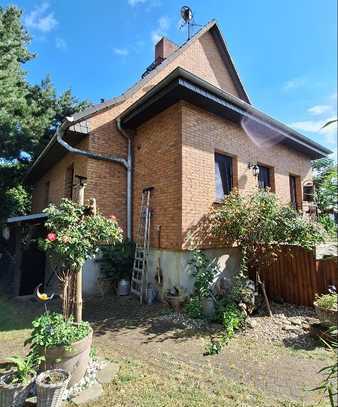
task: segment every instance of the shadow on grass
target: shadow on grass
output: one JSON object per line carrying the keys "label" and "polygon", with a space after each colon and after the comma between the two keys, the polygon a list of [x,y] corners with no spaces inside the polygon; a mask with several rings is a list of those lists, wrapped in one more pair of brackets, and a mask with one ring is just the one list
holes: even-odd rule
{"label": "shadow on grass", "polygon": [[162,304],[142,305],[133,297],[110,297],[109,300],[99,300],[88,302],[85,308],[85,319],[89,320],[94,328],[95,336],[101,336],[110,333],[118,335],[123,335],[132,330],[140,331],[140,340],[143,343],[156,342],[163,342],[169,339],[174,339],[180,341],[184,341],[194,337],[206,336],[210,334],[208,330],[191,326],[187,321],[188,319],[182,314],[175,314],[166,306]]}
{"label": "shadow on grass", "polygon": [[[32,320],[39,315],[44,312],[43,305],[31,299],[19,299],[9,298],[4,296],[0,296],[0,332],[7,332],[20,330],[25,329],[30,329],[32,326]],[[59,306],[56,301],[48,307],[53,310],[57,310]]]}

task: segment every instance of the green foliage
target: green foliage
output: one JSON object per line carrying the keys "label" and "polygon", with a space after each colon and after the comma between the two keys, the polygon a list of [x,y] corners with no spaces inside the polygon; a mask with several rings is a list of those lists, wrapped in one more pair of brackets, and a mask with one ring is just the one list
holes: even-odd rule
{"label": "green foliage", "polygon": [[337,306],[338,300],[338,294],[334,293],[330,293],[332,294],[324,294],[320,296],[317,295],[315,300],[315,304],[319,306],[321,308],[326,309],[337,310],[338,304]]}
{"label": "green foliage", "polygon": [[5,205],[2,209],[6,211],[7,216],[12,216],[17,215],[15,216],[25,215],[30,212],[31,204],[31,196],[29,192],[21,185],[16,186],[6,190],[4,198]]}
{"label": "green foliage", "polygon": [[337,166],[333,160],[328,158],[324,158],[313,162],[312,166],[314,173],[315,199],[319,209],[323,212],[328,209],[336,207],[337,203],[338,181],[337,170]]}
{"label": "green foliage", "polygon": [[210,338],[210,342],[207,345],[205,349],[204,356],[209,356],[219,354],[222,350],[224,346],[225,342],[225,337],[226,336],[222,335],[218,337],[217,338],[213,337]]}
{"label": "green foliage", "polygon": [[117,281],[123,278],[130,279],[132,271],[134,257],[135,247],[135,243],[125,238],[122,242],[118,242],[113,246],[104,246],[101,248],[102,254],[102,259],[99,260],[100,264],[100,268],[106,278],[111,278]]}
{"label": "green foliage", "polygon": [[201,300],[199,297],[195,296],[196,297],[191,297],[185,305],[184,310],[191,318],[196,319],[202,319],[203,317],[203,313],[202,309]]}
{"label": "green foliage", "polygon": [[224,327],[225,331],[226,342],[231,339],[234,335],[235,331],[239,329],[243,325],[245,318],[242,312],[238,307],[238,306],[233,303],[225,304],[224,310],[222,304],[218,306],[218,313]]}
{"label": "green foliage", "polygon": [[[56,128],[64,118],[89,106],[89,102],[79,102],[72,94],[70,89],[58,96],[49,76],[37,85],[32,85],[27,81],[25,67],[27,63],[36,57],[28,49],[30,42],[30,37],[21,22],[22,12],[17,6],[0,7],[0,142],[0,220],[13,215],[19,215],[27,212],[29,208],[26,204],[29,199],[30,189],[23,192],[22,182],[24,173],[30,165],[32,160],[36,158],[49,141]],[[13,193],[13,188],[21,191]],[[22,200],[23,194],[28,196]]]}
{"label": "green foliage", "polygon": [[320,214],[319,217],[318,222],[322,225],[328,236],[330,238],[334,240],[338,239],[337,238],[337,226],[334,220],[327,214]]}
{"label": "green foliage", "polygon": [[192,257],[188,264],[194,269],[192,274],[195,280],[194,283],[194,295],[198,296],[198,298],[209,297],[210,293],[211,285],[218,271],[218,267],[216,261],[211,261],[207,255],[201,251],[197,250],[192,252]]}
{"label": "green foliage", "polygon": [[328,332],[332,339],[328,341],[322,340],[332,355],[334,360],[333,364],[326,366],[319,370],[319,374],[320,373],[324,375],[324,379],[320,385],[316,388],[311,390],[322,390],[329,399],[331,407],[336,407],[336,402],[338,395],[338,385],[337,381],[338,373],[338,365],[337,361],[338,357],[338,331],[336,326],[332,326],[328,331]]}
{"label": "green foliage", "polygon": [[316,223],[307,220],[290,207],[283,206],[278,200],[275,194],[265,190],[260,190],[248,196],[241,195],[235,190],[225,198],[223,203],[220,207],[216,209],[213,215],[213,222],[214,232],[223,237],[229,245],[236,243],[241,247],[251,254],[255,254],[259,246],[264,246],[268,247],[286,244],[295,245],[310,249],[317,243],[323,240],[323,232],[320,226]]}
{"label": "green foliage", "polygon": [[10,362],[14,364],[14,370],[10,377],[10,383],[13,384],[19,383],[21,384],[25,384],[31,381],[32,377],[36,374],[36,371],[39,366],[41,362],[44,358],[38,356],[34,353],[30,353],[25,357],[14,356],[7,359]]}
{"label": "green foliage", "polygon": [[87,216],[85,207],[67,199],[63,199],[58,207],[51,204],[43,211],[49,215],[45,225],[49,232],[54,235],[54,241],[48,238],[49,234],[46,239],[41,239],[39,242],[40,247],[48,252],[50,255],[63,264],[66,269],[71,269],[75,270],[82,266],[85,260],[95,255],[100,244],[114,244],[122,241],[122,232],[115,219],[108,219],[99,214]]}
{"label": "green foliage", "polygon": [[54,313],[45,313],[32,321],[33,329],[30,336],[26,341],[25,344],[30,344],[33,354],[40,354],[42,349],[58,346],[64,346],[70,349],[72,344],[86,337],[90,331],[90,326],[88,322],[81,322],[75,324],[72,315],[69,319],[65,320],[62,314]]}

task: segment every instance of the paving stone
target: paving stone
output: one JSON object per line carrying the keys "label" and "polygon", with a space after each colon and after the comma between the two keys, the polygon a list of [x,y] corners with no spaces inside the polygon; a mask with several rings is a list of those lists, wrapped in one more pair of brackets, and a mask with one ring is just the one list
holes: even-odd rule
{"label": "paving stone", "polygon": [[70,400],[75,404],[80,405],[94,401],[98,399],[102,396],[103,392],[103,389],[101,384],[97,383],[84,390],[78,395]]}
{"label": "paving stone", "polygon": [[102,384],[106,384],[111,382],[112,381],[114,377],[116,377],[119,371],[120,367],[118,363],[110,362],[108,365],[97,373],[97,381]]}

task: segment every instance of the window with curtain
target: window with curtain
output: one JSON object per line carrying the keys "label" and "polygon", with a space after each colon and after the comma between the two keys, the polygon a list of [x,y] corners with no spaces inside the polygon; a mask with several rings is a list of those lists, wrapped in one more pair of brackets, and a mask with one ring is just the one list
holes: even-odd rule
{"label": "window with curtain", "polygon": [[270,170],[269,168],[262,165],[258,165],[259,169],[258,180],[258,186],[261,188],[267,188],[267,187],[271,188],[270,177]]}
{"label": "window with curtain", "polygon": [[216,200],[218,201],[223,200],[225,196],[229,194],[232,189],[233,185],[232,162],[232,157],[227,156],[219,153],[215,153],[215,173],[216,195]]}

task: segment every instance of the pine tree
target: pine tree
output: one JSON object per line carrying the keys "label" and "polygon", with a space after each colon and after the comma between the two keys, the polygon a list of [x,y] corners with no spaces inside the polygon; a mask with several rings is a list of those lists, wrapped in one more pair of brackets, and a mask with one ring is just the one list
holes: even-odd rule
{"label": "pine tree", "polygon": [[14,6],[0,7],[0,219],[4,219],[7,215],[20,214],[29,211],[29,189],[22,185],[23,176],[27,168],[47,144],[53,135],[57,127],[65,117],[83,109],[89,105],[88,101],[80,102],[73,96],[71,91],[67,90],[58,97],[49,75],[38,85],[32,85],[27,81],[25,67],[36,56],[29,51],[30,37],[21,22],[22,11]]}

